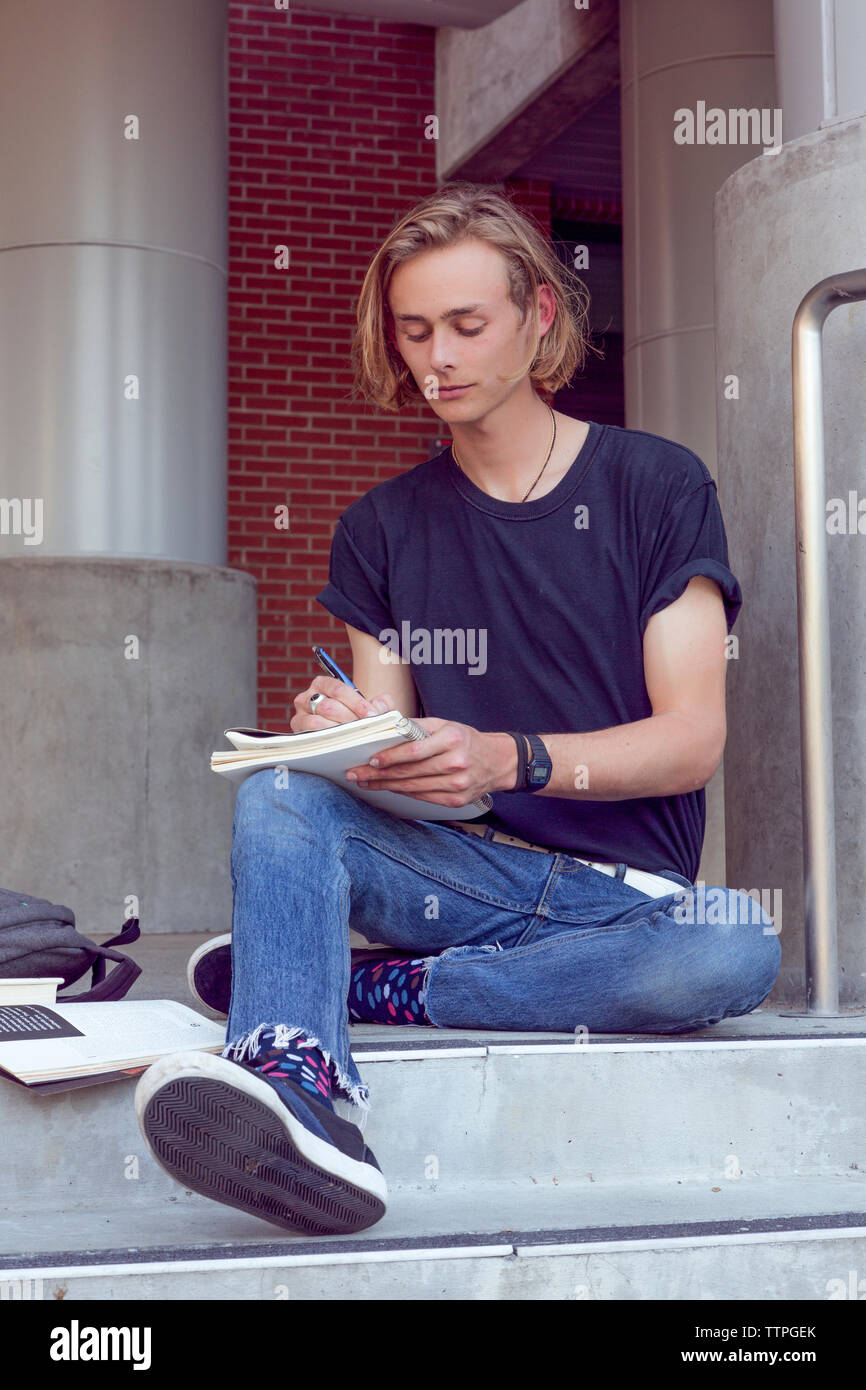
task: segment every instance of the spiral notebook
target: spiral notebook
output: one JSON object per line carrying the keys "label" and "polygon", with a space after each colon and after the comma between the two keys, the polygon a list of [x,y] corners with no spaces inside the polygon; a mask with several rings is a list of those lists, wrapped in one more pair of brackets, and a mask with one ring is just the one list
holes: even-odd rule
{"label": "spiral notebook", "polygon": [[324,729],[289,734],[248,728],[226,729],[225,736],[234,746],[233,750],[215,751],[211,757],[211,769],[235,782],[240,782],[253,773],[266,768],[283,768],[311,772],[341,785],[353,795],[405,819],[440,821],[472,819],[492,809],[492,798],[488,795],[461,807],[446,806],[389,790],[363,789],[345,779],[345,770],[365,764],[375,752],[406,741],[431,737],[427,731],[397,710],[389,711]]}

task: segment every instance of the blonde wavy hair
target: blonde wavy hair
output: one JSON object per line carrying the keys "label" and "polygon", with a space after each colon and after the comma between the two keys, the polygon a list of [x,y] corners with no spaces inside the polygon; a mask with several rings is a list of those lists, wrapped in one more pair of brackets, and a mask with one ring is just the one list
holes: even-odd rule
{"label": "blonde wavy hair", "polygon": [[[521,327],[532,312],[533,330],[529,354],[517,373],[504,379],[513,383],[529,373],[534,388],[552,393],[568,383],[583,365],[588,350],[604,355],[592,344],[589,329],[589,292],[581,279],[559,259],[539,226],[500,190],[456,180],[421,201],[394,226],[375,255],[364,278],[357,306],[357,326],[351,349],[354,391],[389,413],[397,412],[404,404],[425,399],[395,345],[394,322],[386,297],[395,268],[419,253],[474,238],[488,242],[504,256],[509,297],[519,310]],[[539,334],[537,287],[549,284],[556,302],[555,318],[543,338]]]}

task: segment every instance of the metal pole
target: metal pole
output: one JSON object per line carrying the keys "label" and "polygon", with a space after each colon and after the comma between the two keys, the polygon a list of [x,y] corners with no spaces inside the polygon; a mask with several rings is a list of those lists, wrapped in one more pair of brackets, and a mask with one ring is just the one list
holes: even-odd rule
{"label": "metal pole", "polygon": [[824,322],[834,307],[866,298],[866,268],[829,277],[814,285],[801,300],[794,318],[792,336],[792,367],[794,474],[797,561],[798,642],[803,824],[807,1015],[839,1017],[834,775],[831,692],[823,413],[822,334]]}

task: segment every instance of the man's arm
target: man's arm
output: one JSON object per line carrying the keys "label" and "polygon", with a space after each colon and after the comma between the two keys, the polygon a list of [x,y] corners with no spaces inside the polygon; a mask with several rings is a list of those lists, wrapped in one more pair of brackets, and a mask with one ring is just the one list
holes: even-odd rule
{"label": "man's arm", "polygon": [[[727,625],[722,597],[717,583],[704,576],[694,576],[679,599],[651,617],[643,637],[644,674],[653,714],[642,720],[587,733],[540,735],[550,753],[553,769],[549,784],[533,795],[600,801],[676,795],[704,787],[720,764],[726,736],[725,693]],[[453,721],[427,718],[418,720],[433,735],[429,741],[403,744],[380,752],[367,766],[355,766],[347,775],[361,785],[396,790],[444,805],[461,806],[487,792],[512,790],[517,776],[516,743],[506,732],[482,732]],[[369,681],[366,667],[357,668]]]}
{"label": "man's arm", "polygon": [[678,600],[651,616],[643,640],[644,674],[653,712],[648,718],[602,730],[575,734],[540,734],[554,764],[549,784],[536,794],[592,800],[616,800],[681,794],[704,787],[719,766],[726,741],[725,690],[727,625],[719,584],[705,576],[694,576]]}
{"label": "man's arm", "polygon": [[367,700],[371,700],[384,695],[390,700],[390,707],[396,709],[409,718],[413,718],[418,712],[418,696],[409,664],[393,659],[392,651],[372,635],[349,625],[345,624],[352,651],[352,680]]}

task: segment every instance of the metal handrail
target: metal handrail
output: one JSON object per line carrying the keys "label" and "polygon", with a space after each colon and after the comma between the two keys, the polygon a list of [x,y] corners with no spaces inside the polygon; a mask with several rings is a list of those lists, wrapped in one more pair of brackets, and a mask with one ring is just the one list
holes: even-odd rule
{"label": "metal handrail", "polygon": [[803,826],[803,862],[805,909],[806,1014],[827,1017],[839,1017],[834,772],[833,756],[823,406],[822,335],[825,320],[838,305],[866,299],[866,268],[827,277],[813,286],[801,300],[792,323],[792,376],[795,508],[797,567],[798,638]]}

